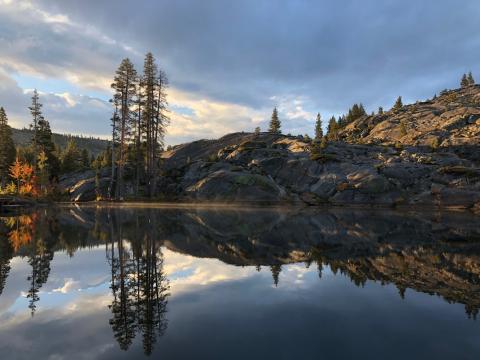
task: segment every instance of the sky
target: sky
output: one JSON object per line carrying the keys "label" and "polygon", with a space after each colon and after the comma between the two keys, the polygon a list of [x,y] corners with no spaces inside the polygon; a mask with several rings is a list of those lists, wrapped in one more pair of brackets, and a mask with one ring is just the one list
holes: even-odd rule
{"label": "sky", "polygon": [[141,72],[145,53],[151,51],[170,80],[169,97],[171,122],[166,138],[167,145],[205,138],[213,139],[233,131],[253,131],[257,125],[266,130],[273,107],[278,107],[284,133],[313,135],[315,115],[320,112],[325,124],[330,116],[344,114],[353,103],[362,102],[369,113],[380,106],[389,109],[400,94],[406,103],[429,98],[443,89],[457,87],[462,74],[472,70],[474,77],[480,78],[480,35],[479,31],[480,5],[479,0],[238,0],[146,0],[140,1],[114,0],[0,0],[0,102],[14,127],[28,126],[30,119],[28,110],[32,89],[37,88],[44,106],[44,113],[55,132],[109,137],[112,108],[108,101],[111,96],[110,86],[115,71],[123,58],[129,57]]}

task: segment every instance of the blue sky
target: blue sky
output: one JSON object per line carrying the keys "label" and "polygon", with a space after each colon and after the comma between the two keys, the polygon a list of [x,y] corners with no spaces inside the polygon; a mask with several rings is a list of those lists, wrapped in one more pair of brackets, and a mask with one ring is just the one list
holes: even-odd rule
{"label": "blue sky", "polygon": [[233,131],[251,131],[258,125],[265,129],[273,107],[278,106],[285,133],[312,133],[315,114],[319,111],[324,119],[343,113],[355,102],[363,102],[368,111],[390,107],[399,94],[408,102],[428,98],[443,89],[456,87],[462,74],[469,71],[480,78],[480,39],[477,20],[480,16],[480,3],[476,0],[453,1],[449,0],[385,1],[325,0],[251,0],[235,1],[213,0],[146,0],[133,3],[129,1],[0,0],[0,105],[5,108],[12,124],[18,127],[28,125],[29,92],[36,87],[41,93],[45,114],[55,131],[108,136],[111,107],[108,103],[111,78],[122,58],[130,57],[140,71],[144,54],[151,50],[170,79],[169,97],[172,121],[166,143],[174,144],[201,138],[214,138]]}

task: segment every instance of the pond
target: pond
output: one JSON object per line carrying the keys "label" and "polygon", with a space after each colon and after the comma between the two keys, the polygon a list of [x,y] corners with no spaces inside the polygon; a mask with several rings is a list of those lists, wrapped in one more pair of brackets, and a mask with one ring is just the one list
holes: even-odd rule
{"label": "pond", "polygon": [[480,217],[465,212],[398,212],[382,210],[316,209],[144,206],[91,206],[50,208],[16,216],[0,217],[0,358],[5,359],[329,359],[480,359],[480,322],[476,319],[480,305]]}

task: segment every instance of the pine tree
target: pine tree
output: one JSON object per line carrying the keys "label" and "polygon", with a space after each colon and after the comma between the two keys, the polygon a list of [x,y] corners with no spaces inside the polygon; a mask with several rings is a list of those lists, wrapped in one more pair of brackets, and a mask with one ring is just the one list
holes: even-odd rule
{"label": "pine tree", "polygon": [[339,127],[343,127],[354,121],[362,116],[366,115],[366,112],[362,103],[358,104],[355,103],[349,110],[347,115],[339,118],[339,119],[338,123]]}
{"label": "pine tree", "polygon": [[469,85],[475,85],[475,81],[473,77],[471,70],[468,74],[467,78]]}
{"label": "pine tree", "polygon": [[259,126],[257,126],[254,131],[254,134],[257,136],[260,134],[261,130]]}
{"label": "pine tree", "polygon": [[403,97],[399,96],[396,101],[392,109],[392,111],[396,112],[397,111],[401,110],[403,106],[402,99],[402,98]]}
{"label": "pine tree", "polygon": [[146,155],[146,173],[147,177],[148,193],[150,197],[154,196],[156,191],[156,184],[159,165],[159,151],[163,148],[165,131],[169,121],[167,106],[166,91],[168,87],[168,80],[166,75],[161,69],[160,72],[152,54],[147,53],[144,63],[144,71],[142,79],[142,84],[144,99],[144,103],[142,113],[142,127],[143,139],[145,143]]}
{"label": "pine tree", "polygon": [[40,186],[41,192],[46,195],[49,177],[48,160],[47,156],[45,152],[46,151],[41,150],[37,158],[38,178]]}
{"label": "pine tree", "polygon": [[79,170],[83,167],[82,156],[80,150],[79,150],[75,141],[72,137],[68,143],[62,155],[62,173],[66,173],[73,172]]}
{"label": "pine tree", "polygon": [[38,127],[39,121],[43,120],[43,115],[41,109],[43,105],[39,101],[39,96],[37,90],[35,89],[31,98],[32,102],[29,108],[30,112],[32,116],[32,123],[29,127],[33,130],[34,134],[32,141],[34,152],[34,165],[36,165],[36,160],[38,153]]}
{"label": "pine tree", "polygon": [[380,106],[378,109],[378,115],[383,115],[384,113],[383,107]]}
{"label": "pine tree", "polygon": [[86,169],[90,168],[91,162],[89,154],[87,149],[83,148],[81,154],[81,162],[84,169]]}
{"label": "pine tree", "polygon": [[9,176],[9,170],[11,166],[15,160],[16,152],[15,146],[12,138],[12,134],[11,129],[8,124],[8,119],[5,111],[3,107],[0,107],[0,169],[0,184],[3,189],[6,183]]}
{"label": "pine tree", "polygon": [[461,79],[461,83],[460,81],[461,88],[464,88],[469,86],[470,84],[466,74],[463,74],[462,78]]}
{"label": "pine tree", "polygon": [[337,140],[338,130],[338,124],[335,118],[335,116],[332,116],[329,121],[327,132],[327,135],[328,139],[333,140]]}
{"label": "pine tree", "polygon": [[279,134],[281,133],[281,123],[278,116],[278,112],[276,106],[273,110],[270,123],[269,130],[270,133]]}
{"label": "pine tree", "polygon": [[136,86],[137,74],[131,61],[126,57],[121,63],[115,74],[114,81],[111,86],[114,91],[112,102],[114,104],[116,112],[118,116],[118,122],[115,123],[114,129],[118,143],[117,179],[116,194],[117,198],[123,196],[123,186],[124,168],[126,161],[127,150],[132,128],[135,126],[135,119],[132,110],[136,93]]}
{"label": "pine tree", "polygon": [[323,133],[321,117],[320,113],[317,114],[317,115],[315,127],[315,139],[316,141],[320,141],[323,137]]}
{"label": "pine tree", "polygon": [[53,137],[49,122],[42,117],[42,116],[37,125],[37,152],[35,155],[38,161],[38,154],[43,151],[45,153],[47,160],[46,166],[47,166],[50,178],[54,178],[58,176],[60,169],[60,162],[57,156],[56,149],[55,145],[53,141]]}

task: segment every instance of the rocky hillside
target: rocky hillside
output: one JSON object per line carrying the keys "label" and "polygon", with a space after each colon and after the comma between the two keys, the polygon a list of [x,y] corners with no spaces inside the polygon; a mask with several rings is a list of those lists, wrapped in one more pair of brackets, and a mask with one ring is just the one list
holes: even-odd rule
{"label": "rocky hillside", "polygon": [[376,145],[352,144],[341,142],[330,142],[318,159],[312,161],[310,150],[311,145],[302,138],[264,133],[257,135],[249,133],[237,133],[228,135],[215,141],[199,141],[179,146],[164,154],[164,176],[160,186],[165,196],[183,200],[214,201],[254,201],[303,203],[311,205],[329,204],[338,205],[367,205],[394,206],[408,205],[442,207],[460,207],[469,208],[480,205],[480,169],[477,162],[445,148],[434,151],[427,147],[409,147],[399,148]]}
{"label": "rocky hillside", "polygon": [[478,146],[480,142],[480,85],[469,86],[469,87],[445,92],[433,99],[404,106],[399,111],[389,111],[380,115],[364,116],[352,122],[340,131],[340,139],[351,143],[396,145],[401,144],[405,145],[420,146],[448,147],[453,146]]}
{"label": "rocky hillside", "polygon": [[[176,146],[162,155],[162,172],[157,186],[162,200],[193,202],[232,202],[279,203],[313,205],[365,205],[399,207],[403,206],[446,207],[480,209],[480,85],[467,88],[446,92],[432,100],[412,105],[407,105],[395,112],[390,111],[382,115],[361,117],[340,131],[340,140],[329,142],[319,155],[312,159],[311,142],[300,136],[289,136],[266,133],[233,133],[216,140],[202,140]],[[67,176],[63,184],[74,201],[94,200],[94,173]],[[110,172],[106,170],[101,175],[100,184],[107,185]],[[133,186],[127,182],[128,191],[133,195]]]}
{"label": "rocky hillside", "polygon": [[[269,134],[236,133],[227,135],[217,140],[203,140],[178,146],[163,154],[163,171],[158,183],[161,199],[173,201],[186,201],[279,203],[315,205],[326,204],[348,206],[354,205],[449,207],[480,209],[480,167],[476,161],[445,148],[433,150],[428,147],[392,147],[368,144],[350,144],[342,142],[330,142],[315,161],[311,159],[310,143],[299,137]],[[93,171],[73,176],[67,176],[61,182],[74,201],[94,200],[95,181]],[[108,186],[110,173],[107,169],[101,173],[100,184],[104,187]],[[133,184],[127,183],[128,188],[133,195]]]}

